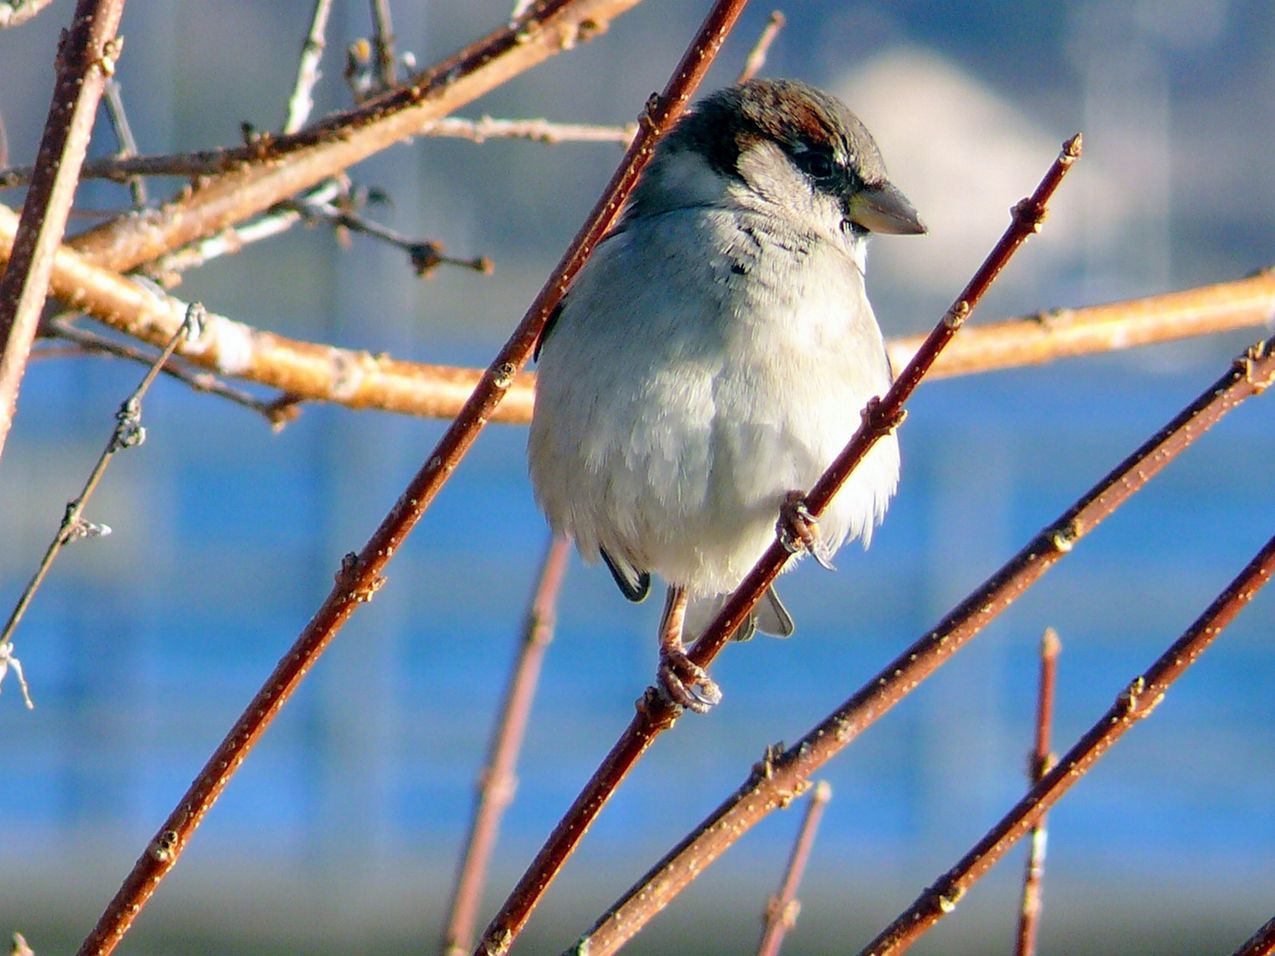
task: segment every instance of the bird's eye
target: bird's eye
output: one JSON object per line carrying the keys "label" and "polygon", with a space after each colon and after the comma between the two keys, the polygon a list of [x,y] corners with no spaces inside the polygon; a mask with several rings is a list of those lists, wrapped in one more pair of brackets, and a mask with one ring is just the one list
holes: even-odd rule
{"label": "bird's eye", "polygon": [[826,153],[816,150],[809,150],[797,153],[794,157],[794,161],[801,170],[815,179],[828,179],[835,173],[836,166],[832,158]]}

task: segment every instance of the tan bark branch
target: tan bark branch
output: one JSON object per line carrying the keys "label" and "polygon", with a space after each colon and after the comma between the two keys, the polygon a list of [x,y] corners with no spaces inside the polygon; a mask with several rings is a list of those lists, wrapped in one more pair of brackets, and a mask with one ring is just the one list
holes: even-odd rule
{"label": "tan bark branch", "polygon": [[[1267,323],[1275,319],[1275,270],[1267,268],[1244,279],[1143,298],[1083,308],[1054,310],[1027,317],[970,329],[941,359],[934,372],[939,375],[958,375],[1047,362],[1064,357],[1110,351]],[[890,355],[897,368],[909,360],[921,338],[898,339],[890,344]]]}
{"label": "tan bark branch", "polygon": [[612,20],[641,0],[544,0],[517,23],[500,28],[391,91],[290,136],[266,137],[229,154],[240,166],[197,183],[192,190],[160,208],[118,218],[73,238],[71,244],[91,261],[122,272],[248,218],[402,140],[422,133],[429,125],[522,72],[603,32]]}
{"label": "tan bark branch", "polygon": [[[937,361],[932,376],[967,374],[1260,325],[1275,316],[1275,271],[1265,270],[1247,278],[1148,298],[1077,309],[965,328]],[[479,369],[426,364],[287,338],[211,313],[201,342],[179,349],[180,356],[207,369],[283,390],[301,401],[336,402],[355,409],[373,409],[427,417],[454,418],[482,375]],[[51,294],[118,330],[162,348],[180,324],[187,304],[90,262],[64,245],[54,257]],[[516,376],[504,402],[494,412],[492,421],[526,425],[532,413],[534,376],[525,372]],[[0,205],[0,262],[7,257],[18,217]],[[915,352],[919,338],[894,339],[888,344],[892,362],[901,368]]]}

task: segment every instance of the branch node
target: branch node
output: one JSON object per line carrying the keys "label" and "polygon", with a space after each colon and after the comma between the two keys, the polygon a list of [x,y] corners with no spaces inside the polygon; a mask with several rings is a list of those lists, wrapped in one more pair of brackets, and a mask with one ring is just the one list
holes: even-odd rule
{"label": "branch node", "polygon": [[1118,720],[1137,713],[1139,706],[1140,700],[1146,689],[1146,678],[1140,675],[1130,683],[1117,699],[1117,711],[1119,715]]}
{"label": "branch node", "polygon": [[111,442],[113,451],[136,447],[144,443],[146,436],[146,430],[141,424],[141,408],[139,398],[135,395],[127,399],[116,412],[117,424]]}
{"label": "branch node", "polygon": [[101,56],[94,61],[93,66],[100,70],[104,76],[109,77],[114,76],[117,62],[123,48],[123,38],[115,35],[104,44]]}
{"label": "branch node", "polygon": [[1257,368],[1271,353],[1273,340],[1268,339],[1256,342],[1234,360],[1233,365],[1236,369],[1242,371],[1245,379],[1254,389],[1256,393],[1261,393],[1275,381],[1275,364],[1271,364],[1266,369],[1266,374],[1260,378],[1257,374]]}
{"label": "branch node", "polygon": [[942,892],[936,888],[934,899],[939,910],[946,915],[952,913],[965,894],[965,889],[958,885]]}
{"label": "branch node", "polygon": [[971,313],[971,306],[967,299],[958,299],[941,319],[946,328],[954,331],[960,328]]}
{"label": "branch node", "polygon": [[1026,197],[1014,205],[1011,209],[1011,214],[1014,219],[1022,224],[1025,231],[1030,234],[1038,234],[1048,214],[1048,208],[1042,203],[1035,202],[1031,197]]}
{"label": "branch node", "polygon": [[869,431],[885,436],[895,431],[905,420],[907,416],[907,410],[901,407],[897,407],[888,415],[882,412],[882,401],[880,396],[873,396],[861,412],[861,418]]}
{"label": "branch node", "polygon": [[505,362],[498,366],[493,373],[492,382],[494,387],[501,390],[507,390],[514,382],[517,371],[517,367],[511,362]]}
{"label": "branch node", "polygon": [[177,832],[167,828],[159,834],[152,843],[149,849],[150,855],[157,861],[163,863],[170,862],[175,856],[175,852],[178,848],[179,836]]}
{"label": "branch node", "polygon": [[1082,534],[1074,519],[1071,519],[1053,529],[1047,533],[1049,541],[1053,548],[1061,554],[1068,554]]}
{"label": "branch node", "polygon": [[1061,152],[1059,156],[1059,163],[1065,166],[1069,166],[1082,156],[1083,148],[1083,138],[1082,133],[1078,132],[1075,135],[1063,143]]}
{"label": "branch node", "polygon": [[369,603],[373,597],[385,584],[387,579],[379,574],[366,581],[360,579],[360,556],[354,552],[349,552],[343,556],[340,568],[335,576],[335,582],[344,593],[345,599],[356,604]]}
{"label": "branch node", "polygon": [[681,707],[673,704],[654,687],[648,686],[641,697],[635,701],[635,708],[645,719],[655,732],[663,732],[673,727],[682,711]]}

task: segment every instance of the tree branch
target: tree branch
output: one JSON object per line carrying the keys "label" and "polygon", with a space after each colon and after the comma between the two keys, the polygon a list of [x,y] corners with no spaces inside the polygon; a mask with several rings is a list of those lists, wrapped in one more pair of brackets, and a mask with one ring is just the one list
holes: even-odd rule
{"label": "tree branch", "polygon": [[[1037,230],[1045,214],[1045,204],[1079,153],[1080,135],[1067,142],[1032,196],[1016,205],[1011,224],[947,313],[942,317],[914,359],[895,380],[883,398],[872,400],[863,413],[863,422],[851,440],[805,498],[811,513],[817,517],[854,467],[877,441],[901,422],[904,402],[972,311],[988,287],[1022,243]],[[656,738],[675,723],[682,710],[652,686],[638,702],[638,711],[531,862],[487,932],[484,945],[475,956],[503,952],[606,803]],[[707,667],[792,554],[776,539],[687,654],[696,665]],[[605,945],[618,946],[635,932],[637,925],[627,913]],[[577,945],[581,951],[610,952],[593,937],[586,937]],[[655,895],[643,893],[643,904],[663,905]]]}
{"label": "tree branch", "polygon": [[745,783],[647,873],[596,924],[581,942],[592,956],[613,952],[760,820],[804,790],[810,777],[934,672],[1039,579],[1076,544],[1150,481],[1159,471],[1236,406],[1275,383],[1275,338],[1252,347],[1235,361],[1229,371],[1030,542],[924,636],[898,656],[837,709],[781,755],[768,752]]}
{"label": "tree branch", "polygon": [[886,956],[903,952],[953,909],[971,886],[984,876],[1033,825],[1135,724],[1152,714],[1171,686],[1190,667],[1275,573],[1275,537],[1271,538],[1253,559],[1179,639],[1141,675],[1133,680],[1109,709],[1032,789],[951,869],[917,899],[915,903],[861,951],[860,956]]}
{"label": "tree branch", "polygon": [[236,164],[227,171],[197,182],[194,188],[161,208],[112,220],[75,237],[70,244],[94,263],[124,272],[197,239],[244,220],[398,142],[424,132],[434,122],[526,70],[603,32],[612,20],[641,0],[544,0],[515,24],[505,25],[395,89],[293,134],[279,137],[261,136],[249,145],[223,154],[224,161]]}
{"label": "tree branch", "polygon": [[116,35],[125,0],[79,0],[69,29],[62,36],[57,55],[57,78],[36,162],[37,172],[29,188],[15,233],[7,267],[0,281],[0,401],[0,454],[9,433],[24,372],[47,293],[54,255],[62,238],[102,92],[123,45]]}
{"label": "tree branch", "polygon": [[[651,97],[643,113],[639,133],[591,213],[507,343],[501,348],[462,410],[361,551],[348,554],[336,576],[334,588],[211,757],[147,847],[79,949],[80,956],[105,956],[114,950],[150,897],[178,860],[200,822],[311,667],[359,605],[370,601],[384,583],[383,570],[437,495],[492,414],[537,342],[549,314],[616,216],[659,140],[681,113],[715,57],[743,2],[719,0],[661,95]],[[557,6],[548,0],[530,16],[539,17]]]}

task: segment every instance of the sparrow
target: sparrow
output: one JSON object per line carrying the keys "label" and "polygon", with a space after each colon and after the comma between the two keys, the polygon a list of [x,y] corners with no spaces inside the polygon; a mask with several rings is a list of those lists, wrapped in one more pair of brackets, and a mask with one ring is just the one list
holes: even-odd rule
{"label": "sparrow", "polygon": [[[538,380],[527,454],[535,496],[554,532],[570,536],[587,562],[601,559],[628,600],[645,599],[655,573],[668,584],[660,631],[659,685],[672,702],[702,714],[721,699],[720,688],[684,652],[685,635],[697,635],[778,535],[791,553],[810,552],[823,566],[846,540],[859,538],[866,547],[896,488],[900,458],[894,435],[880,439],[815,523],[802,498],[857,430],[864,405],[890,387],[892,371],[865,287],[865,251],[871,233],[918,234],[926,230],[904,193],[888,181],[879,149],[863,124],[838,98],[796,80],[760,79],[715,92],[684,115],[658,146],[615,226],[600,243],[549,320],[537,348]],[[793,619],[771,588],[733,637],[746,640],[757,630],[784,638],[794,633]]]}

